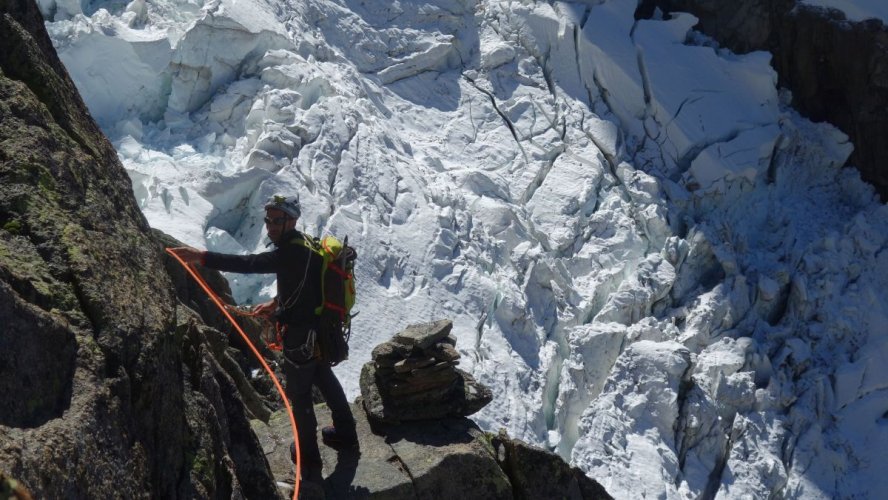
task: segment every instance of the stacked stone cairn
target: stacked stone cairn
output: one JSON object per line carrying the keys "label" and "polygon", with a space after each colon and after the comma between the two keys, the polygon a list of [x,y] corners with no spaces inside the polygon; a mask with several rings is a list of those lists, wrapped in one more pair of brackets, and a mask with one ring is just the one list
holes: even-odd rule
{"label": "stacked stone cairn", "polygon": [[492,392],[465,372],[456,368],[460,357],[455,347],[456,339],[450,335],[453,326],[451,320],[441,320],[430,323],[411,325],[388,341],[377,346],[372,352],[372,360],[363,366],[360,381],[363,404],[368,415],[372,421],[388,423],[467,416],[477,412],[492,400]]}

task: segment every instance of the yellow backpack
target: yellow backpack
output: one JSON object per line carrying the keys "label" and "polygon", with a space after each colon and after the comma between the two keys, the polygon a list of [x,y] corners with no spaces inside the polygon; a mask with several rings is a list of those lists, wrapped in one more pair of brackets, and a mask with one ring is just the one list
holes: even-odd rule
{"label": "yellow backpack", "polygon": [[354,278],[354,266],[357,255],[355,249],[347,244],[347,236],[342,242],[330,235],[318,238],[305,235],[294,240],[322,257],[321,286],[322,304],[314,311],[319,318],[319,330],[316,336],[322,359],[334,365],[348,358],[348,342],[351,332],[351,320],[354,316],[351,311],[356,299],[356,292]]}

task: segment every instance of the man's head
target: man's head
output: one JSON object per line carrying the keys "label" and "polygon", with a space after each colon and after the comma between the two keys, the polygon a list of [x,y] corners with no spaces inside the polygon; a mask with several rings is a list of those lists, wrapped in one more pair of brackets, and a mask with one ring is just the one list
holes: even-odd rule
{"label": "man's head", "polygon": [[297,221],[301,214],[301,210],[298,197],[287,197],[279,195],[274,195],[265,206],[266,214],[265,219],[266,229],[269,237],[273,242],[277,243],[282,234],[294,229]]}

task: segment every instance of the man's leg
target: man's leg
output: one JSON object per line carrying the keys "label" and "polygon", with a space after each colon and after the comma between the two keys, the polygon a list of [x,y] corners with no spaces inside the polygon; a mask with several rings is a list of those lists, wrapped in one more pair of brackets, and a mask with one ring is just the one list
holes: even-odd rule
{"label": "man's leg", "polygon": [[341,385],[329,364],[319,360],[315,369],[315,378],[314,383],[320,390],[330,410],[337,437],[345,442],[352,442],[356,440],[355,421]]}
{"label": "man's leg", "polygon": [[321,472],[322,464],[316,436],[317,422],[313,407],[311,390],[318,362],[312,361],[302,365],[297,365],[289,361],[284,361],[284,370],[286,381],[286,393],[291,405],[296,423],[300,449],[301,473],[305,480],[318,482],[322,480]]}

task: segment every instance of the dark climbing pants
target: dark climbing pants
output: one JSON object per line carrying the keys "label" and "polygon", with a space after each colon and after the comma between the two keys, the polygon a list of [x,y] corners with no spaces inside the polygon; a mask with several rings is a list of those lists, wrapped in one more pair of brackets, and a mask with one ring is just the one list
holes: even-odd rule
{"label": "dark climbing pants", "polygon": [[317,467],[318,474],[322,465],[317,439],[317,423],[312,400],[312,385],[317,386],[331,411],[334,426],[340,435],[348,436],[355,434],[355,421],[341,385],[329,364],[316,358],[300,365],[288,361],[283,364],[286,381],[286,392],[292,406],[297,427],[303,473],[309,468]]}

